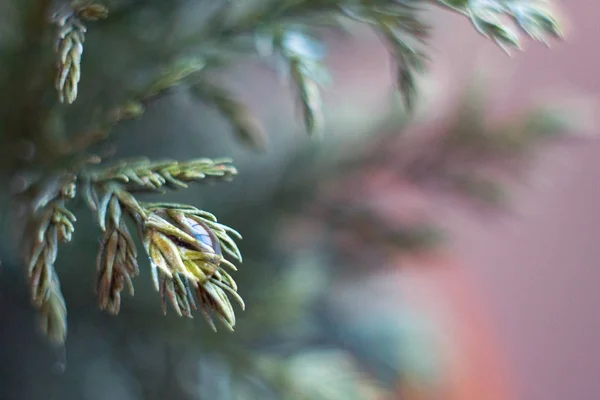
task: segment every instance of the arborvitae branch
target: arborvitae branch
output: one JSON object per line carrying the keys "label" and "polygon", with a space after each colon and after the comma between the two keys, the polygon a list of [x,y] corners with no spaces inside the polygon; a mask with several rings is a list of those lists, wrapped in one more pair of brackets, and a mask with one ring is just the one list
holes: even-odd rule
{"label": "arborvitae branch", "polygon": [[81,58],[83,51],[83,45],[85,38],[86,29],[81,20],[95,20],[106,18],[108,13],[106,8],[98,4],[94,4],[90,1],[74,1],[66,5],[52,16],[52,20],[58,27],[56,50],[58,58],[58,70],[55,85],[58,92],[60,102],[73,103],[77,97],[78,89],[78,85],[81,75]]}
{"label": "arborvitae branch", "polygon": [[[239,137],[260,147],[264,140],[262,130],[243,105],[230,93],[207,79],[206,70],[223,59],[218,54],[249,37],[266,36],[272,52],[284,67],[298,97],[306,130],[313,134],[321,129],[321,86],[327,77],[322,46],[314,33],[317,23],[335,21],[342,17],[368,25],[388,44],[398,66],[398,85],[409,108],[414,104],[417,92],[416,74],[424,69],[426,57],[422,49],[428,29],[420,21],[416,6],[426,1],[364,0],[266,0],[255,2],[225,2],[200,30],[181,40],[184,52],[173,51],[175,61],[141,90],[135,90],[129,99],[111,109],[84,134],[68,142],[56,155],[51,151],[40,151],[40,159],[58,169],[48,172],[55,180],[37,182],[38,196],[31,199],[28,229],[23,242],[32,298],[44,317],[44,328],[54,340],[63,341],[66,334],[66,311],[54,269],[59,243],[71,241],[76,217],[66,208],[66,201],[75,197],[75,185],[80,186],[90,208],[95,212],[103,237],[97,260],[98,276],[97,285],[100,307],[114,314],[119,313],[121,292],[127,284],[133,294],[132,278],[138,273],[137,251],[126,223],[129,216],[150,259],[153,280],[165,304],[168,300],[179,315],[190,316],[197,303],[213,327],[213,313],[231,329],[235,324],[235,315],[229,299],[233,297],[244,307],[234,280],[222,267],[235,268],[224,256],[242,259],[233,237],[241,238],[236,231],[218,223],[213,215],[190,206],[165,203],[141,203],[134,195],[143,191],[157,193],[170,188],[185,188],[191,182],[227,181],[236,175],[236,170],[228,160],[201,159],[189,162],[132,160],[107,168],[69,162],[96,142],[107,138],[112,127],[119,122],[142,115],[147,102],[177,85],[188,84],[201,100],[217,109],[232,125]],[[559,26],[542,2],[510,0],[428,0],[466,15],[479,31],[506,49],[520,48],[518,35],[502,21],[502,16],[512,18],[522,31],[537,41],[562,36]],[[61,102],[70,103],[76,100],[81,73],[81,61],[86,30],[83,22],[107,17],[106,7],[87,1],[71,1],[51,17],[51,21],[58,28],[56,50],[58,68],[55,84]],[[458,189],[486,194],[495,194],[494,186],[481,176],[465,174],[465,168],[453,168],[451,150],[465,138],[463,132],[422,151],[418,159],[409,157],[404,163],[406,175],[417,182],[436,170],[439,180]],[[17,107],[10,120],[13,137],[38,142],[55,140],[45,136],[42,126],[48,115],[43,86],[34,81],[28,92],[23,91],[30,76],[24,76],[16,93]],[[496,148],[512,145],[512,141],[480,141],[477,146],[469,147],[464,151],[474,160]],[[27,50],[33,53],[40,51],[44,29],[37,11],[35,32],[28,34]],[[27,58],[43,65],[43,56],[35,55]],[[48,1],[39,2],[40,12],[49,9]],[[37,71],[31,63],[27,63],[27,71]],[[182,54],[192,48],[197,50],[193,53]]]}
{"label": "arborvitae branch", "polygon": [[540,0],[523,1],[519,0],[492,0],[480,1],[458,0],[431,0],[463,14],[469,18],[477,30],[483,35],[496,41],[501,47],[507,51],[511,49],[520,49],[521,45],[517,34],[506,24],[502,20],[503,15],[511,17],[523,31],[533,39],[547,43],[547,37],[562,38],[563,34],[558,22],[549,10],[546,1]]}
{"label": "arborvitae branch", "polygon": [[154,162],[147,159],[124,161],[113,167],[105,169],[98,173],[93,173],[90,178],[92,182],[100,184],[112,181],[122,183],[124,188],[128,191],[151,190],[159,190],[165,186],[173,188],[187,188],[189,182],[202,182],[214,180],[230,180],[237,174],[237,170],[231,164],[231,160],[227,159],[218,160],[206,159],[198,159],[187,162],[180,162],[171,160]]}
{"label": "arborvitae branch", "polygon": [[301,31],[290,29],[285,29],[280,32],[276,32],[273,38],[273,47],[286,64],[289,71],[288,73],[295,87],[301,108],[304,124],[308,133],[312,134],[322,130],[321,99],[319,84],[323,82],[326,72],[322,63],[323,51],[317,42]]}
{"label": "arborvitae branch", "polygon": [[37,206],[37,212],[32,209],[23,240],[25,263],[31,291],[31,298],[34,304],[40,311],[42,329],[53,341],[61,343],[65,340],[67,329],[66,320],[67,312],[59,281],[54,268],[54,264],[57,258],[59,242],[67,242],[71,240],[74,229],[75,216],[65,208],[65,201],[75,196],[73,181],[68,177],[66,180],[61,179],[58,185],[50,184],[45,187],[46,192],[39,195],[40,201]]}
{"label": "arborvitae branch", "polygon": [[118,314],[121,302],[120,294],[126,283],[132,297],[135,291],[131,280],[139,273],[137,258],[137,249],[126,224],[122,207],[118,197],[113,195],[110,199],[108,206],[106,227],[97,258],[97,267],[98,275],[96,288],[101,310],[107,309],[112,314]]}
{"label": "arborvitae branch", "polygon": [[385,42],[389,45],[391,54],[395,57],[397,68],[397,84],[400,91],[403,96],[406,107],[411,111],[417,94],[416,79],[415,75],[425,69],[427,57],[419,47],[423,46],[430,29],[417,19],[414,8],[408,5],[388,4],[376,8],[372,8],[363,5],[353,7],[349,6],[345,8],[346,13],[354,19],[367,23],[372,26],[377,33],[381,35]]}
{"label": "arborvitae branch", "polygon": [[174,204],[159,205],[157,204],[144,206],[148,213],[148,217],[143,226],[143,244],[150,259],[156,288],[160,289],[163,300],[163,309],[168,298],[177,314],[191,317],[190,310],[196,308],[194,298],[198,301],[201,311],[213,329],[216,329],[212,320],[211,311],[232,331],[235,324],[235,315],[227,295],[232,295],[244,309],[244,304],[237,292],[237,286],[232,278],[220,265],[225,265],[235,270],[234,266],[223,258],[222,250],[241,261],[241,256],[236,245],[228,233],[239,235],[235,231],[216,222],[213,216],[196,209],[185,206],[181,208]]}

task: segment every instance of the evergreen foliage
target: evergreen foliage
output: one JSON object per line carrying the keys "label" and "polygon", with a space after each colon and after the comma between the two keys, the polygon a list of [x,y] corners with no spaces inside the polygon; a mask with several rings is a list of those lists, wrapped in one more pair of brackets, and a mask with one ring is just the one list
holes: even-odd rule
{"label": "evergreen foliage", "polygon": [[[26,0],[13,7],[15,18],[6,22],[14,33],[0,38],[0,80],[7,89],[0,105],[3,174],[18,184],[12,201],[26,221],[19,236],[32,301],[41,316],[42,330],[57,344],[67,339],[67,308],[56,269],[60,244],[70,242],[76,234],[78,198],[84,199],[102,234],[97,256],[96,292],[100,309],[119,314],[124,288],[134,295],[134,278],[148,269],[165,309],[168,302],[177,315],[191,318],[197,308],[215,330],[214,317],[233,331],[237,318],[230,298],[245,307],[233,277],[237,269],[227,258],[242,262],[238,231],[220,223],[212,213],[187,204],[142,201],[142,196],[156,197],[170,190],[185,190],[190,184],[227,183],[239,173],[230,159],[159,160],[141,159],[110,160],[103,151],[116,132],[126,130],[129,123],[144,116],[158,98],[182,89],[219,113],[242,144],[265,151],[269,135],[247,105],[215,77],[228,66],[254,58],[273,65],[289,83],[305,129],[310,135],[324,133],[322,87],[330,82],[323,36],[348,28],[348,23],[366,25],[380,37],[395,62],[397,87],[410,113],[419,97],[418,76],[426,71],[429,28],[423,21],[429,7],[440,7],[465,16],[477,31],[507,51],[521,49],[522,34],[540,42],[563,37],[560,26],[546,2],[519,0],[288,0],[151,1],[115,0],[107,2]],[[313,217],[328,229],[354,232],[366,256],[376,248],[426,248],[437,243],[438,233],[433,220],[404,225],[388,223],[372,211],[337,198],[332,202],[320,195],[320,189],[367,167],[393,169],[402,180],[449,195],[496,206],[504,199],[501,183],[476,168],[490,161],[502,165],[504,173],[516,175],[513,161],[554,132],[564,132],[568,126],[542,110],[499,128],[486,126],[478,98],[467,96],[439,138],[395,135],[410,126],[401,110],[374,129],[391,133],[352,144],[354,152],[339,151],[326,137],[308,153],[301,151],[291,163],[277,193],[253,209],[254,224],[264,225],[261,233],[239,229],[255,245],[268,246],[269,235],[276,235],[271,214],[284,201],[298,205],[308,197],[333,218]],[[339,348],[286,356],[260,348],[263,333],[285,342],[290,326],[309,325],[311,317],[303,315],[317,288],[301,287],[306,274],[326,274],[304,262],[302,268],[290,265],[283,269],[262,265],[251,257],[239,272],[253,301],[239,328],[245,341],[257,345],[253,352],[231,338],[206,339],[227,362],[228,370],[243,369],[230,389],[264,394],[240,398],[270,398],[264,393],[286,393],[285,399],[333,399],[370,398],[381,386],[365,376],[360,365]],[[116,77],[123,49],[118,40],[144,48],[141,70]],[[164,27],[151,25],[145,28],[157,41],[139,39],[132,27],[147,9],[159,10]],[[178,27],[175,21],[197,2],[202,9],[203,20]],[[360,251],[340,248],[341,259],[350,263]],[[270,384],[268,390],[255,383],[246,371],[252,371]],[[354,383],[335,387],[323,377],[333,372],[332,380]],[[154,326],[155,319],[141,314],[140,325]],[[302,342],[311,342],[311,333],[297,330]],[[111,71],[96,71],[111,63],[116,65]],[[293,256],[279,258],[293,264]],[[322,284],[333,278],[328,271]],[[140,247],[146,255],[138,262]],[[180,329],[178,324],[163,329]],[[163,132],[166,141],[172,132]]]}

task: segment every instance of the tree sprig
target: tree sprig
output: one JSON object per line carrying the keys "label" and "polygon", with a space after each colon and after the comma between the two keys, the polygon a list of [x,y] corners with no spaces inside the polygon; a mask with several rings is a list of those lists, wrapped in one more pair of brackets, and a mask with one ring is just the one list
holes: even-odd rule
{"label": "tree sprig", "polygon": [[[240,236],[234,230],[218,223],[212,214],[188,205],[140,202],[137,197],[139,192],[160,193],[165,190],[185,188],[192,182],[228,181],[238,173],[228,160],[199,159],[187,162],[174,161],[128,160],[107,167],[99,157],[93,159],[101,165],[92,167],[88,163],[74,162],[65,167],[74,155],[86,152],[91,145],[108,138],[112,128],[123,121],[140,117],[145,112],[146,104],[177,85],[189,89],[204,103],[218,110],[241,139],[258,147],[264,147],[265,134],[246,106],[232,93],[215,82],[207,73],[216,71],[228,61],[216,55],[227,50],[237,57],[253,55],[278,62],[295,92],[306,131],[312,135],[323,131],[322,90],[328,80],[324,40],[316,31],[324,26],[337,26],[340,18],[369,26],[388,47],[397,65],[397,85],[408,109],[412,109],[418,98],[417,75],[426,69],[427,59],[425,48],[429,28],[421,21],[422,5],[434,4],[465,15],[480,33],[496,42],[505,50],[521,49],[521,42],[516,27],[533,39],[547,43],[549,38],[561,38],[563,34],[559,24],[545,2],[516,0],[258,0],[222,2],[197,31],[182,38],[174,57],[148,83],[131,91],[128,99],[110,108],[82,134],[65,145],[57,157],[59,169],[43,172],[51,177],[33,183],[29,199],[30,215],[22,242],[33,301],[44,317],[43,328],[56,342],[64,341],[66,336],[66,309],[54,267],[60,242],[69,242],[74,233],[76,217],[66,204],[80,192],[94,213],[103,236],[97,259],[97,289],[100,307],[116,315],[121,305],[120,293],[127,285],[133,294],[132,278],[138,273],[137,250],[126,222],[133,223],[150,261],[153,280],[163,299],[163,307],[169,302],[178,314],[189,317],[197,304],[212,327],[214,315],[232,330],[236,317],[228,298],[233,297],[244,308],[235,283],[224,267],[234,268],[225,255],[241,261],[241,254],[233,238]],[[83,45],[87,29],[83,22],[110,19],[106,7],[90,0],[66,2],[51,18],[48,26],[55,29],[56,88],[60,103],[73,103],[78,97]],[[484,181],[447,173],[447,179],[465,190],[484,191],[492,187]],[[36,105],[35,115],[41,120],[48,114],[43,102],[37,99],[19,104],[19,116],[27,116],[31,103]],[[260,36],[270,51],[262,52],[260,46],[250,52],[234,45]],[[28,139],[42,137],[41,122],[25,121]],[[35,44],[30,51],[43,51]],[[515,22],[512,26],[504,21],[508,18]],[[42,92],[36,83],[36,96]],[[19,93],[19,99],[31,99]]]}

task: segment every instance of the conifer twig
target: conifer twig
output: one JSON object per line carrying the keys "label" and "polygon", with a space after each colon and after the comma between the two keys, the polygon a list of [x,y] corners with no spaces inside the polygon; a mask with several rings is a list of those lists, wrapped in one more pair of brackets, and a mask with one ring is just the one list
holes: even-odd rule
{"label": "conifer twig", "polygon": [[75,216],[65,208],[65,201],[75,196],[73,183],[70,178],[56,186],[51,184],[46,187],[47,193],[42,194],[41,198],[46,198],[39,205],[38,212],[32,212],[24,234],[23,249],[31,293],[31,298],[34,304],[40,311],[42,329],[52,341],[59,343],[64,342],[67,331],[66,319],[67,315],[66,308],[59,281],[54,266],[57,256],[59,242],[67,242],[71,240],[74,229]]}
{"label": "conifer twig", "polygon": [[78,91],[78,86],[81,75],[81,59],[83,51],[83,46],[85,39],[86,29],[81,20],[86,20],[90,21],[106,18],[108,13],[106,8],[98,4],[94,4],[90,1],[78,1],[76,0],[64,6],[52,16],[52,22],[56,24],[58,28],[56,49],[58,60],[58,71],[55,83],[56,89],[59,94],[59,99],[61,103],[73,103],[77,97]]}

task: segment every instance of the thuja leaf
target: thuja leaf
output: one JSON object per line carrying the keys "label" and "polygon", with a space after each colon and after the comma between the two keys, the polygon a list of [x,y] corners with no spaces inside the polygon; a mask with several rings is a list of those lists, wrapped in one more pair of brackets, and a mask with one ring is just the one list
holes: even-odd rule
{"label": "thuja leaf", "polygon": [[137,251],[124,219],[127,214],[137,226],[138,235],[150,260],[152,277],[156,289],[160,291],[164,310],[168,301],[179,316],[191,317],[191,310],[199,308],[211,327],[215,328],[213,315],[224,323],[227,328],[233,331],[236,321],[235,314],[229,298],[233,298],[244,309],[244,302],[237,292],[237,286],[231,275],[222,268],[226,266],[235,271],[235,266],[223,257],[229,255],[241,262],[242,256],[233,238],[242,238],[235,230],[217,222],[213,215],[190,206],[166,203],[139,203],[131,192],[138,191],[158,191],[164,188],[185,188],[189,182],[196,182],[208,179],[227,180],[233,177],[237,171],[227,160],[198,159],[187,162],[168,161],[156,162],[144,159],[126,161],[96,172],[90,171],[86,180],[86,196],[92,209],[96,211],[98,222],[104,234],[97,258],[98,273],[96,287],[100,307],[115,315],[120,311],[121,293],[126,285],[133,295],[132,278],[138,274]]}
{"label": "thuja leaf", "polygon": [[379,34],[386,43],[396,62],[396,83],[402,95],[407,109],[412,110],[417,93],[416,80],[416,74],[424,70],[427,58],[424,52],[419,49],[428,35],[429,28],[416,18],[415,7],[405,4],[394,4],[376,7],[364,5],[344,8],[346,15],[358,21],[365,22],[372,26],[375,32]]}
{"label": "thuja leaf", "polygon": [[223,258],[223,251],[241,261],[241,255],[237,246],[230,235],[239,236],[234,230],[216,222],[213,218],[204,218],[201,211],[188,206],[180,207],[176,204],[143,204],[148,215],[141,232],[143,244],[151,263],[152,273],[155,286],[161,293],[164,312],[168,300],[178,315],[191,317],[191,310],[197,308],[196,303],[211,327],[216,330],[211,314],[215,315],[228,329],[233,330],[236,320],[229,296],[238,302],[243,310],[246,306],[237,292],[237,285],[229,273],[221,267],[226,266],[235,271],[235,266]]}
{"label": "thuja leaf", "polygon": [[494,15],[472,14],[471,19],[474,25],[479,32],[486,37],[492,39],[504,50],[508,53],[510,49],[520,49],[519,37],[509,28],[501,23],[499,18]]}
{"label": "thuja leaf", "polygon": [[548,37],[562,38],[563,33],[558,21],[548,9],[546,1],[534,0],[529,1],[515,0],[437,0],[438,3],[461,13],[468,17],[479,32],[485,36],[494,40],[505,50],[512,48],[520,48],[519,37],[500,18],[505,17],[511,17],[528,36],[535,40],[546,43]]}
{"label": "thuja leaf", "polygon": [[321,113],[321,97],[318,85],[315,81],[311,80],[306,72],[306,66],[298,59],[296,58],[291,60],[290,64],[292,80],[295,83],[302,110],[303,121],[308,133],[313,134],[321,128],[321,122],[322,118]]}
{"label": "thuja leaf", "polygon": [[215,180],[229,180],[238,173],[229,159],[213,159],[203,158],[182,162],[172,160],[152,161],[145,158],[134,160],[126,160],[97,172],[91,173],[91,179],[94,183],[101,184],[117,182],[129,191],[158,191],[165,188],[187,188],[187,183]]}
{"label": "thuja leaf", "polygon": [[535,40],[546,42],[546,36],[550,36],[556,38],[563,38],[563,33],[558,21],[549,10],[536,2],[530,3],[526,3],[522,1],[511,1],[507,3],[507,7],[510,11],[516,22],[529,36]]}
{"label": "thuja leaf", "polygon": [[171,88],[179,84],[192,75],[202,70],[206,67],[206,60],[199,58],[193,58],[191,59],[184,59],[165,69],[162,73],[145,91],[140,97],[145,100],[154,97]]}
{"label": "thuja leaf", "polygon": [[54,265],[57,258],[59,241],[65,243],[71,240],[74,229],[75,216],[65,206],[65,202],[75,197],[75,184],[70,176],[65,176],[64,178],[41,183],[41,192],[45,192],[47,201],[39,208],[37,213],[32,211],[28,218],[26,229],[22,239],[23,252],[31,294],[32,303],[39,309],[41,320],[41,328],[51,340],[57,343],[64,343],[67,333],[67,312],[58,277],[55,270]]}
{"label": "thuja leaf", "polygon": [[106,227],[96,260],[97,270],[96,288],[100,309],[105,310],[112,314],[119,314],[121,299],[120,294],[126,284],[131,295],[135,294],[132,279],[138,274],[137,251],[136,246],[125,222],[121,203],[118,197],[113,195],[109,200]]}
{"label": "thuja leaf", "polygon": [[416,80],[415,75],[425,69],[425,64],[427,60],[427,56],[413,45],[411,46],[401,32],[392,29],[385,24],[381,29],[387,40],[391,44],[393,53],[395,57],[397,65],[397,81],[398,87],[403,96],[406,107],[410,110],[412,110],[417,93]]}
{"label": "thuja leaf", "polygon": [[87,1],[88,2],[73,2],[63,6],[56,12],[52,16],[52,22],[57,26],[58,30],[56,37],[57,71],[55,82],[55,87],[58,92],[60,102],[71,104],[76,100],[78,93],[78,86],[81,75],[81,60],[85,38],[86,30],[82,20],[94,21],[108,17],[108,11],[104,6]]}
{"label": "thuja leaf", "polygon": [[226,89],[222,87],[210,82],[206,79],[202,79],[192,87],[192,92],[202,101],[207,104],[216,108],[231,125],[235,134],[244,143],[257,150],[266,150],[267,138],[264,129],[258,120],[251,113],[247,106],[240,101],[230,92]]}
{"label": "thuja leaf", "polygon": [[302,31],[289,29],[276,33],[273,38],[274,48],[289,70],[289,75],[295,87],[301,108],[305,128],[309,134],[318,133],[322,128],[322,108],[320,86],[328,75],[322,62],[323,53],[321,44]]}

